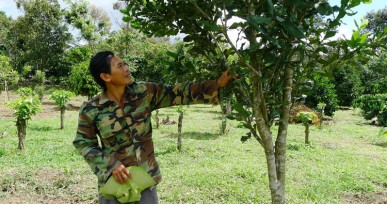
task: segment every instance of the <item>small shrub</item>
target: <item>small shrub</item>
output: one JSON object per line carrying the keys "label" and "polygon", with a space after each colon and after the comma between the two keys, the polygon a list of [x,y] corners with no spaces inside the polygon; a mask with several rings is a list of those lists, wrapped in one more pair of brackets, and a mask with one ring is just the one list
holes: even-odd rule
{"label": "small shrub", "polygon": [[378,135],[387,139],[387,127],[383,127],[385,128],[380,129],[379,133],[378,134]]}
{"label": "small shrub", "polygon": [[38,96],[39,100],[41,101],[44,95],[45,89],[46,88],[42,85],[39,85],[35,87],[35,92]]}
{"label": "small shrub", "polygon": [[39,70],[37,70],[35,74],[35,79],[38,84],[43,84],[45,80],[45,73],[43,71]]}
{"label": "small shrub", "polygon": [[363,95],[359,97],[353,101],[353,107],[358,108],[360,108],[365,119],[370,120],[376,117],[377,117],[378,121],[378,124],[383,126],[387,126],[387,94],[382,94],[370,95],[366,94],[368,95]]}

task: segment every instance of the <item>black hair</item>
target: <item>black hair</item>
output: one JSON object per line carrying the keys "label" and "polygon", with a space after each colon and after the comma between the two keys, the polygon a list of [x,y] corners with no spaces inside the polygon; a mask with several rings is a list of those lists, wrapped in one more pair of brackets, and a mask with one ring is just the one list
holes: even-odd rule
{"label": "black hair", "polygon": [[111,61],[115,54],[111,51],[104,51],[98,53],[93,57],[91,58],[89,66],[89,71],[90,73],[93,77],[96,83],[98,84],[105,90],[107,89],[106,85],[104,81],[100,76],[101,73],[105,73],[110,74],[111,72],[110,65],[111,67]]}

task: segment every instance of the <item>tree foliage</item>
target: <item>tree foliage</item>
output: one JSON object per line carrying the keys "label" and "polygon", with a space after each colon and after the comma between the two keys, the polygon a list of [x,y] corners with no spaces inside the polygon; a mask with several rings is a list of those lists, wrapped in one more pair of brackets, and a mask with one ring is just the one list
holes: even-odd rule
{"label": "tree foliage", "polygon": [[366,14],[365,19],[368,20],[368,23],[365,30],[366,32],[370,32],[374,34],[382,33],[386,30],[387,24],[387,7],[374,11],[372,11]]}
{"label": "tree foliage", "polygon": [[81,35],[81,40],[86,40],[94,53],[96,53],[96,47],[99,42],[104,39],[110,31],[111,24],[110,19],[107,13],[101,8],[95,6],[91,4],[85,0],[64,0],[70,6],[66,11],[65,18],[67,22],[80,31]]}
{"label": "tree foliage", "polygon": [[[146,0],[144,1],[126,1],[128,8],[121,10],[125,15],[124,20],[131,22],[131,26],[149,35],[156,36],[166,36],[181,33],[186,35],[183,40],[190,46],[190,52],[194,52],[213,59],[225,67],[230,67],[242,77],[235,82],[234,89],[237,100],[235,110],[239,113],[236,117],[244,121],[244,126],[250,131],[248,135],[253,136],[265,150],[272,198],[273,203],[285,203],[285,173],[286,139],[293,84],[293,80],[300,78],[297,74],[308,73],[312,68],[328,64],[341,56],[350,57],[349,53],[363,49],[370,43],[366,41],[368,35],[358,33],[347,41],[343,40],[339,42],[326,40],[336,35],[336,29],[345,15],[352,14],[349,9],[369,0],[361,0],[355,1],[343,0],[339,6],[331,6],[328,2],[316,0],[306,1],[299,0],[291,1],[240,1],[228,0],[204,1],[184,0],[178,1]],[[271,129],[272,122],[275,117],[280,117],[277,137],[273,137]],[[238,34],[237,40],[232,41],[229,34],[232,30]],[[233,63],[228,63],[229,56],[237,56],[238,60]],[[325,55],[330,49],[335,55]]]}
{"label": "tree foliage", "polygon": [[56,90],[50,95],[50,99],[54,100],[57,106],[58,105],[60,107],[65,106],[70,100],[74,95],[75,94],[69,91],[63,90]]}
{"label": "tree foliage", "polygon": [[19,9],[24,10],[24,16],[20,16],[16,21],[14,26],[11,32],[17,36],[15,36],[17,44],[17,48],[14,54],[18,56],[18,69],[20,73],[23,67],[23,66],[27,64],[32,66],[32,74],[34,74],[36,70],[40,70],[46,73],[47,77],[67,74],[66,69],[63,65],[63,55],[71,36],[63,19],[63,13],[57,0],[48,1],[44,0],[17,0],[16,2]]}
{"label": "tree foliage", "polygon": [[88,96],[89,99],[93,96],[98,94],[101,90],[100,91],[100,86],[97,84],[89,73],[88,67],[90,62],[89,61],[85,61],[78,64],[73,65],[71,73],[69,77],[69,83],[71,92],[72,91],[77,95],[78,95]]}
{"label": "tree foliage", "polygon": [[[5,90],[8,86],[16,85],[18,83],[19,79],[19,75],[16,70],[13,69],[11,64],[11,60],[9,57],[0,55],[0,80],[1,84],[0,86],[4,86]],[[0,92],[1,94],[1,90]]]}
{"label": "tree foliage", "polygon": [[378,124],[387,127],[387,94],[378,94],[374,95],[363,95],[360,97],[354,100],[353,105],[355,107],[360,108],[363,112],[364,118],[368,120],[370,120],[376,117],[378,120]]}
{"label": "tree foliage", "polygon": [[40,105],[41,105],[40,101],[37,97],[31,96],[24,96],[20,98],[7,104],[8,106],[14,110],[13,116],[15,116],[17,120],[25,120],[27,121],[31,119],[31,117],[41,111]]}

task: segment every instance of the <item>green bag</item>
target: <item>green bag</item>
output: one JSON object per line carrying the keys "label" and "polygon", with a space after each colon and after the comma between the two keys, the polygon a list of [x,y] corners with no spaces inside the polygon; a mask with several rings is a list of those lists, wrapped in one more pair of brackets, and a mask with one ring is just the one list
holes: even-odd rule
{"label": "green bag", "polygon": [[100,192],[103,198],[108,199],[116,199],[120,202],[123,203],[139,201],[141,198],[141,192],[145,189],[155,185],[156,183],[150,175],[144,170],[140,167],[136,166],[131,166],[127,168],[131,175],[131,179],[129,179],[128,183],[122,184],[118,183],[112,175],[105,184],[100,188]]}

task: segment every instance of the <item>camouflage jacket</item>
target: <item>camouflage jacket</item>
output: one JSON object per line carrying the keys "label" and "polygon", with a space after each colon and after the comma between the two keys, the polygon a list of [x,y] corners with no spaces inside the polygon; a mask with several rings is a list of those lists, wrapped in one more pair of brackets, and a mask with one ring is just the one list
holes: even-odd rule
{"label": "camouflage jacket", "polygon": [[[218,104],[218,85],[216,80],[200,83],[188,83],[180,84],[175,87],[171,86],[163,86],[152,83],[133,83],[126,88],[124,107],[122,110],[114,101],[109,100],[104,92],[90,101],[83,104],[79,110],[78,129],[73,144],[78,152],[84,157],[94,173],[98,178],[99,187],[103,185],[107,180],[116,166],[121,163],[127,166],[138,166],[146,170],[158,184],[161,180],[161,175],[158,164],[155,158],[152,136],[151,115],[152,111],[160,108],[183,104],[207,103]],[[102,143],[99,146],[98,137]]]}

